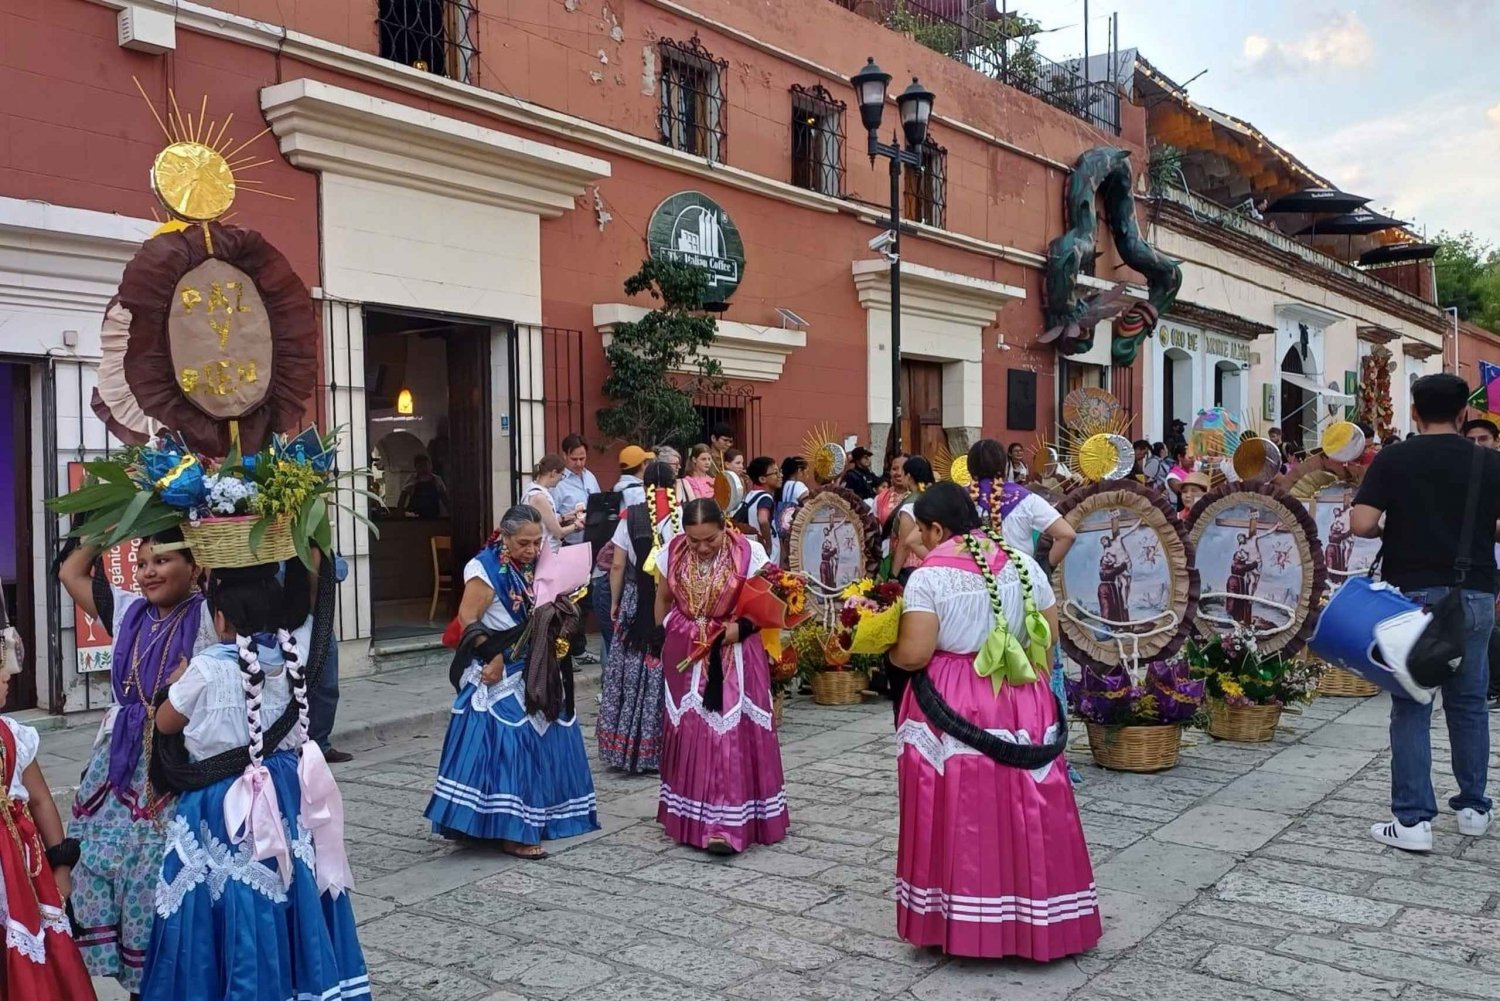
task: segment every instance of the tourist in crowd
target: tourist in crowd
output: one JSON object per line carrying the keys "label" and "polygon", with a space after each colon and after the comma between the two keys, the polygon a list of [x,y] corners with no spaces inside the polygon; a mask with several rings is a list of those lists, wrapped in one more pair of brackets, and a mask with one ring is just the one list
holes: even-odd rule
{"label": "tourist in crowd", "polygon": [[1210,489],[1211,482],[1207,473],[1195,472],[1190,474],[1182,481],[1180,494],[1181,504],[1180,516],[1181,520],[1186,521],[1195,505]]}
{"label": "tourist in crowd", "polygon": [[680,495],[683,502],[695,499],[713,497],[715,485],[715,454],[707,444],[693,445],[689,453],[687,472],[679,479]]}
{"label": "tourist in crowd", "polygon": [[[140,995],[143,1001],[180,1001],[191,998],[331,998],[366,996],[370,987],[350,897],[352,879],[343,838],[341,800],[328,766],[309,738],[308,676],[315,578],[299,560],[286,565],[282,585],[278,563],[212,570],[206,596],[218,641],[178,667],[155,716],[155,751],[161,771],[179,791],[155,899],[156,917]],[[225,848],[243,842],[238,854]]]}
{"label": "tourist in crowd", "polygon": [[1005,467],[1003,477],[1005,482],[1022,483],[1029,478],[1029,470],[1024,460],[1024,449],[1021,443],[1013,442],[1005,452]]}
{"label": "tourist in crowd", "polygon": [[566,475],[565,459],[558,454],[550,453],[539,459],[533,471],[533,480],[522,494],[522,502],[537,511],[539,518],[547,533],[549,545],[555,552],[583,521],[584,511],[580,506],[559,511],[553,508],[557,488]]}
{"label": "tourist in crowd", "polygon": [[[976,508],[964,489],[945,481],[922,493],[913,509],[929,556],[907,583],[898,639],[889,659],[900,669],[919,673],[904,696],[898,718],[900,827],[897,858],[897,931],[906,942],[956,955],[989,958],[1016,956],[1043,963],[1087,950],[1100,941],[1101,927],[1091,862],[1067,770],[1060,758],[1067,737],[1058,702],[1048,685],[1049,638],[1058,630],[1054,594],[1042,567],[1016,548],[997,545],[981,530]],[[977,671],[977,653],[995,642],[997,633],[1011,651],[1010,668],[998,683]]]}
{"label": "tourist in crowd", "polygon": [[741,509],[743,516],[741,520],[751,534],[759,540],[772,563],[780,563],[780,539],[777,533],[774,519],[777,497],[782,484],[781,469],[771,456],[759,456],[750,463],[747,474],[751,485]]}
{"label": "tourist in crowd", "polygon": [[[600,486],[594,474],[587,468],[588,448],[582,436],[575,433],[564,437],[559,452],[565,464],[561,476],[550,489],[553,496],[555,511],[562,513],[577,510],[585,510],[589,496],[600,492]],[[564,544],[576,544],[582,541],[583,518],[579,518],[576,524],[564,540]]]}
{"label": "tourist in crowd", "polygon": [[1193,470],[1195,464],[1190,454],[1186,443],[1176,445],[1171,447],[1171,465],[1166,478],[1166,487],[1175,500],[1180,500],[1181,489],[1188,476]]}
{"label": "tourist in crowd", "polygon": [[614,624],[615,635],[604,662],[596,737],[601,762],[634,774],[658,770],[663,684],[659,645],[654,643],[656,582],[649,557],[674,534],[674,477],[668,465],[654,461],[645,471],[645,499],[628,507],[613,536],[609,592],[613,597],[608,621]]}
{"label": "tourist in crowd", "polygon": [[879,478],[872,470],[873,451],[861,446],[852,450],[849,455],[849,464],[842,478],[842,486],[852,492],[863,501],[869,502],[875,498],[879,483]]}
{"label": "tourist in crowd", "polygon": [[1028,554],[1035,553],[1043,536],[1049,540],[1047,564],[1059,566],[1076,539],[1075,529],[1045,499],[1018,483],[1002,481],[1001,476],[1005,455],[999,442],[989,438],[977,441],[967,452],[967,462],[972,481],[969,491],[987,527],[999,532],[1011,545]]}
{"label": "tourist in crowd", "polygon": [[[1368,467],[1354,501],[1349,524],[1354,535],[1382,540],[1382,578],[1424,605],[1434,605],[1453,587],[1462,586],[1465,607],[1462,663],[1443,689],[1442,705],[1448,728],[1453,774],[1460,790],[1449,802],[1461,835],[1482,836],[1489,826],[1491,803],[1485,792],[1490,746],[1486,700],[1489,640],[1494,623],[1497,576],[1494,542],[1500,516],[1500,453],[1483,449],[1477,513],[1466,552],[1459,547],[1476,453],[1473,445],[1460,436],[1458,423],[1467,405],[1470,387],[1457,375],[1443,373],[1420,377],[1411,385],[1413,419],[1421,433],[1416,439],[1385,447]],[[1430,732],[1431,704],[1397,697],[1391,700],[1391,822],[1374,824],[1370,833],[1379,842],[1409,851],[1429,852],[1433,844],[1431,822],[1438,813],[1433,789]],[[1456,562],[1470,561],[1461,582]]]}
{"label": "tourist in crowd", "polygon": [[745,453],[741,450],[736,448],[729,448],[723,453],[724,465],[724,470],[743,477],[745,473],[747,460]]}
{"label": "tourist in crowd", "polygon": [[723,468],[727,463],[727,453],[735,444],[733,427],[726,422],[717,422],[710,428],[708,438],[708,446],[714,456],[714,467],[716,471]]}
{"label": "tourist in crowd", "polygon": [[681,512],[682,532],[658,552],[658,566],[663,584],[656,589],[656,620],[664,626],[663,657],[666,693],[658,818],[672,839],[717,854],[738,853],[751,845],[776,843],[786,835],[788,819],[780,751],[773,725],[768,657],[753,623],[733,615],[741,585],[768,562],[758,542],[728,530],[723,513],[711,498],[689,502]]}
{"label": "tourist in crowd", "polygon": [[154,790],[149,781],[145,738],[152,728],[153,702],[177,667],[220,640],[198,587],[201,573],[178,528],[143,539],[136,555],[136,581],[141,593],[122,590],[92,572],[98,549],[82,544],[62,558],[57,577],[79,609],[93,620],[105,624],[114,640],[110,679],[112,699],[79,782],[73,809],[72,832],[82,846],[81,860],[72,872],[74,931],[91,976],[115,978],[127,992],[138,993],[151,933],[156,891],[171,803],[164,790]]}
{"label": "tourist in crowd", "polygon": [[781,537],[786,538],[790,530],[791,522],[796,510],[805,500],[810,491],[808,481],[812,478],[807,459],[800,456],[789,456],[781,463],[782,483],[778,498],[776,514],[776,528]]}
{"label": "tourist in crowd", "polygon": [[905,501],[910,492],[910,484],[906,481],[904,466],[909,456],[905,453],[897,453],[886,457],[885,485],[877,491],[873,506],[873,511],[878,522],[883,526],[882,534],[887,543],[886,550],[888,554],[889,527],[885,527],[893,514],[898,510]]}
{"label": "tourist in crowd", "polygon": [[[614,545],[610,540],[599,547],[590,583],[589,601],[599,628],[601,641],[601,663],[608,660],[614,637],[611,573],[614,557]],[[641,476],[648,461],[653,461],[655,456],[634,444],[623,447],[619,454],[620,475],[615,484],[613,491],[620,494],[621,515],[631,505],[645,502],[645,494]]]}
{"label": "tourist in crowd", "polygon": [[1139,482],[1150,484],[1150,475],[1152,471],[1148,466],[1152,459],[1151,446],[1149,441],[1145,439],[1139,439],[1133,442],[1133,464],[1129,476]]}
{"label": "tourist in crowd", "polygon": [[680,476],[682,465],[681,453],[674,447],[663,444],[657,444],[649,450],[656,456],[658,461],[664,462],[672,469],[674,477]]}
{"label": "tourist in crowd", "polygon": [[1500,430],[1495,423],[1487,419],[1472,419],[1464,423],[1462,430],[1463,435],[1475,444],[1485,448],[1496,448],[1500,440]]}
{"label": "tourist in crowd", "polygon": [[923,492],[935,482],[935,477],[929,461],[921,456],[911,456],[905,462],[903,468],[904,479],[911,485],[911,491],[894,516],[890,536],[892,540],[892,567],[897,579],[904,583],[912,571],[919,566],[927,554],[914,514],[914,504]]}
{"label": "tourist in crowd", "polygon": [[533,582],[544,530],[537,510],[523,503],[507,510],[490,542],[463,569],[464,588],[458,614],[464,633],[449,672],[457,694],[442,750],[436,784],[425,814],[438,834],[496,841],[503,852],[527,860],[547,857],[540,842],[586,833],[598,828],[594,787],[573,702],[571,672],[562,664],[562,708],[554,720],[541,711],[527,713],[527,674],[540,667],[550,674],[555,650],[533,650],[535,628],[526,628],[536,612]]}

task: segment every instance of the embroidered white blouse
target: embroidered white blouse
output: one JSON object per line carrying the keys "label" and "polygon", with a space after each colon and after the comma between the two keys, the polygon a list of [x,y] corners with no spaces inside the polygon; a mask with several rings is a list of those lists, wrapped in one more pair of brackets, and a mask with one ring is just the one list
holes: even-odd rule
{"label": "embroidered white blouse", "polygon": [[[756,575],[769,561],[764,548],[758,540],[744,536],[751,549],[746,576]],[[657,559],[657,565],[664,580],[667,576],[669,565],[668,547],[664,542],[659,551]]]}
{"label": "embroidered white blouse", "polygon": [[[480,623],[488,628],[500,631],[514,628],[518,623],[508,606],[496,596],[480,617]],[[470,580],[477,579],[488,585],[492,584],[479,559],[477,557],[470,560],[465,566],[463,576],[465,584]]]}
{"label": "embroidered white blouse", "polygon": [[[936,649],[957,654],[978,653],[995,625],[985,580],[981,574],[958,568],[923,566],[913,572],[904,591],[903,613],[934,612],[940,621]],[[1007,626],[1015,636],[1024,637],[1024,600],[1020,576],[1013,561],[995,575]],[[1050,582],[1034,559],[1019,552],[1017,556],[1028,572],[1038,610],[1054,606],[1056,599]]]}
{"label": "embroidered white blouse", "polygon": [[8,791],[10,799],[23,803],[29,802],[29,794],[22,781],[22,774],[36,759],[39,747],[39,735],[37,730],[6,717],[0,717],[0,723],[9,729],[15,739],[17,760]]}
{"label": "embroidered white blouse", "polygon": [[[188,718],[184,736],[190,760],[201,761],[228,750],[247,747],[250,739],[246,701],[239,661],[233,645],[217,644],[192,658],[182,677],[172,684],[168,697],[174,708]],[[262,687],[262,724],[268,729],[284,712],[291,700],[290,683],[284,665],[279,663],[279,650],[271,658],[263,648],[260,653],[266,677]],[[310,616],[294,633],[297,645],[305,658],[309,649],[313,620]],[[294,749],[297,745],[297,731],[295,727],[276,750]]]}
{"label": "embroidered white blouse", "polygon": [[[118,636],[125,612],[136,603],[145,600],[141,594],[111,585],[113,597],[113,616],[111,636]],[[193,642],[194,655],[219,643],[218,635],[213,623],[213,616],[205,603],[200,613],[198,629]],[[94,748],[101,746],[110,737],[119,706],[111,705],[102,721],[95,739]],[[174,673],[177,665],[168,665],[163,676]]]}

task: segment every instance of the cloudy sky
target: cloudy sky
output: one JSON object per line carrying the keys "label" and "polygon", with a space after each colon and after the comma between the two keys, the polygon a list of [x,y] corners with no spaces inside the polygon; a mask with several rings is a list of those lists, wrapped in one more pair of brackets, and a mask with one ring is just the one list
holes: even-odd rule
{"label": "cloudy sky", "polygon": [[[1107,15],[1119,11],[1121,48],[1136,47],[1157,67],[1179,83],[1207,70],[1187,87],[1193,99],[1250,121],[1340,188],[1372,197],[1371,208],[1388,209],[1428,234],[1469,229],[1487,241],[1500,242],[1500,0],[1369,0],[1338,3],[1321,0],[1090,0],[1091,50],[1097,54],[1106,44]],[[1053,28],[1041,50],[1055,59],[1082,51],[1083,0],[1013,0],[1010,4]]]}

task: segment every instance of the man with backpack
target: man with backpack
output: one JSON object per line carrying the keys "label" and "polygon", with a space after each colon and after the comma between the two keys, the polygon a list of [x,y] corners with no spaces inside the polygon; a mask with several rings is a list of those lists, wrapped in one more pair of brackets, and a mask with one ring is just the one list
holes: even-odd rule
{"label": "man with backpack", "polygon": [[[1382,539],[1381,570],[1383,579],[1439,615],[1456,610],[1463,653],[1441,691],[1459,794],[1450,800],[1461,836],[1482,837],[1490,824],[1491,801],[1485,796],[1490,747],[1486,701],[1489,639],[1494,622],[1497,569],[1494,549],[1500,517],[1500,453],[1475,446],[1458,433],[1470,388],[1455,374],[1426,375],[1411,384],[1412,412],[1419,436],[1384,447],[1367,468],[1350,515],[1351,531],[1357,536]],[[1406,851],[1427,852],[1433,848],[1432,821],[1438,813],[1431,778],[1430,705],[1394,695],[1390,714],[1392,821],[1371,826],[1373,839]]]}

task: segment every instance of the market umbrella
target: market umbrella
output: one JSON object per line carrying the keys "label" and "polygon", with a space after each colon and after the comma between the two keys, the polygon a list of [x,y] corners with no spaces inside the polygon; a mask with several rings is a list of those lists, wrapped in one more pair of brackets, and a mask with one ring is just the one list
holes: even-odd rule
{"label": "market umbrella", "polygon": [[1403,242],[1376,247],[1361,254],[1358,263],[1364,265],[1388,264],[1424,260],[1433,258],[1439,249],[1436,244],[1421,242]]}
{"label": "market umbrella", "polygon": [[1337,214],[1352,212],[1364,206],[1370,199],[1365,197],[1327,188],[1308,188],[1279,198],[1270,204],[1266,212],[1277,213]]}
{"label": "market umbrella", "polygon": [[1329,218],[1315,220],[1312,224],[1294,235],[1298,236],[1321,235],[1367,235],[1387,229],[1407,225],[1404,221],[1383,214],[1377,213],[1362,208],[1351,212]]}

